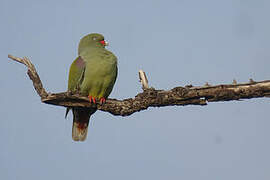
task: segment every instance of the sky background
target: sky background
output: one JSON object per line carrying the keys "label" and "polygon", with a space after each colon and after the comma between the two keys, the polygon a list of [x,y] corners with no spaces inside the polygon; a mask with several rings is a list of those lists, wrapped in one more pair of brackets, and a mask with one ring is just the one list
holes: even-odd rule
{"label": "sky background", "polygon": [[131,97],[142,91],[138,78],[138,70],[143,69],[147,74],[150,86],[159,89],[168,89],[189,84],[200,86],[207,82],[214,85],[230,83],[235,79],[242,84],[252,78],[257,81],[270,79],[270,10],[270,1],[265,0],[206,0],[202,1],[188,0],[175,1],[141,0],[134,1],[118,0],[111,1],[71,0],[60,1],[50,0],[43,1],[31,0],[0,0],[0,19],[1,23],[0,34],[0,115],[0,180],[43,180],[54,179],[75,180],[97,179],[102,180],[112,179],[123,180],[162,179],[209,180],[270,180],[270,142],[269,99],[263,98],[240,101],[210,103],[206,106],[194,106],[153,108],[125,117],[114,116],[108,113],[98,111],[92,117],[87,140],[81,143],[71,141],[72,115],[64,120],[65,108],[41,103],[26,73],[26,67],[8,59],[8,53],[19,57],[28,56],[35,65],[47,92],[66,92],[69,66],[76,57],[79,40],[86,34],[94,32],[102,33],[110,44],[109,48],[118,58],[119,74],[113,91],[110,97],[120,99]]}

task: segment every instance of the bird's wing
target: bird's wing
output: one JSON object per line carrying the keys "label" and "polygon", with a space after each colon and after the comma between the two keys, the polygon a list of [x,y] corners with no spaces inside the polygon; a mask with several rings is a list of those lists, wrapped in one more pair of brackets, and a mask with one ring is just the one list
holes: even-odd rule
{"label": "bird's wing", "polygon": [[86,66],[86,64],[84,60],[83,60],[81,56],[79,56],[79,57],[75,59],[71,65],[69,73],[68,88],[69,91],[74,91],[78,90],[78,88],[82,82],[84,78],[84,74]]}
{"label": "bird's wing", "polygon": [[[78,91],[79,89],[79,87],[82,82],[84,78],[85,69],[86,65],[85,61],[79,56],[73,62],[70,67],[69,73],[68,86],[68,91],[73,91],[71,92]],[[68,113],[71,108],[67,108],[66,111],[65,118],[66,118]]]}

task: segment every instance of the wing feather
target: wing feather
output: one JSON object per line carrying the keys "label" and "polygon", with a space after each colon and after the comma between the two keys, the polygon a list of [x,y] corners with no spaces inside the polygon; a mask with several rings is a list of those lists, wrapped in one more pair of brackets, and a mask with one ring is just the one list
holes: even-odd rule
{"label": "wing feather", "polygon": [[84,78],[85,69],[86,65],[85,61],[79,55],[79,57],[75,59],[71,65],[69,73],[68,88],[69,91],[74,91],[78,90],[78,88],[82,82]]}
{"label": "wing feather", "polygon": [[[73,62],[70,67],[69,73],[68,86],[68,91],[74,92],[75,91],[79,90],[79,87],[82,82],[84,78],[85,70],[86,64],[85,66],[85,62],[79,55]],[[66,111],[65,118],[67,117],[68,113],[71,108],[67,108]]]}

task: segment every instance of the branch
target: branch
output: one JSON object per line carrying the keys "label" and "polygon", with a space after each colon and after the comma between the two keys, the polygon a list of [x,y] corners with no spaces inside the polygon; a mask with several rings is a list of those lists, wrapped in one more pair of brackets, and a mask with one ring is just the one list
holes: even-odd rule
{"label": "branch", "polygon": [[135,97],[122,100],[112,99],[107,99],[106,103],[102,105],[96,104],[90,104],[87,97],[69,92],[55,93],[47,93],[44,88],[34,66],[28,58],[18,58],[8,54],[9,58],[25,65],[28,67],[28,74],[33,83],[35,89],[41,98],[43,103],[67,107],[96,107],[100,110],[108,112],[115,115],[127,116],[139,111],[147,109],[149,107],[177,106],[192,105],[207,105],[207,102],[213,102],[237,100],[264,97],[270,97],[270,80],[256,82],[251,79],[249,83],[238,84],[234,79],[233,84],[220,85],[212,86],[207,83],[201,87],[194,87],[190,85],[183,87],[176,87],[170,90],[156,90],[153,88],[148,88],[148,84],[146,76],[144,72],[140,70],[140,79],[142,83],[143,92],[136,95]]}
{"label": "branch", "polygon": [[28,69],[27,73],[30,78],[32,81],[35,89],[41,98],[45,98],[48,94],[47,93],[43,87],[42,83],[33,64],[32,64],[28,58],[24,57],[25,58],[20,58],[12,56],[13,55],[8,55],[9,58],[13,60],[23,64],[28,67]]}

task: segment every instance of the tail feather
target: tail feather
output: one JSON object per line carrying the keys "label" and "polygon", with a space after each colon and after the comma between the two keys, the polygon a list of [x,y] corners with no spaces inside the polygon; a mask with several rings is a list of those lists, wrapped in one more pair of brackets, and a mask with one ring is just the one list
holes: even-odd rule
{"label": "tail feather", "polygon": [[86,139],[88,130],[88,123],[84,123],[73,121],[72,134],[72,139],[75,141],[84,141]]}
{"label": "tail feather", "polygon": [[72,139],[75,141],[83,141],[86,139],[88,130],[88,126],[90,118],[90,117],[96,110],[97,109],[83,108],[72,108],[73,116],[73,120],[72,135]]}
{"label": "tail feather", "polygon": [[66,109],[65,118],[66,119],[69,112],[71,108],[67,107]]}

